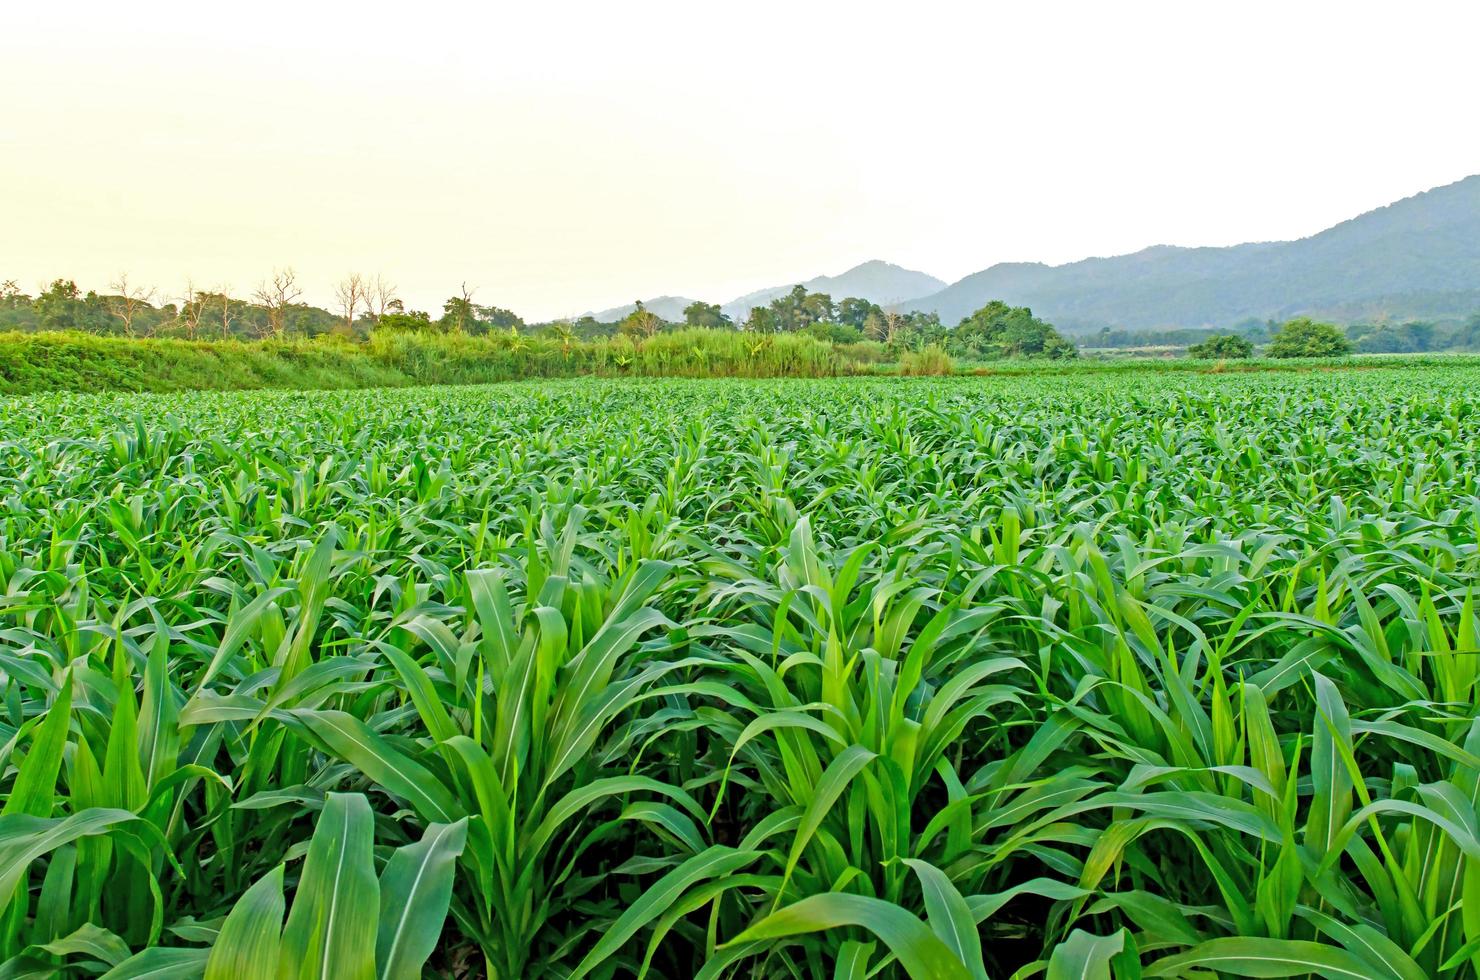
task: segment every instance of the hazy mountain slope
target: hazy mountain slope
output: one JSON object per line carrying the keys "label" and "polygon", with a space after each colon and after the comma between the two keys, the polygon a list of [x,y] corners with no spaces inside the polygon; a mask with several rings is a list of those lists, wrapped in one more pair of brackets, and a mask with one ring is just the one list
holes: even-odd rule
{"label": "hazy mountain slope", "polygon": [[[683,310],[694,301],[690,298],[674,296],[661,296],[644,301],[645,308],[664,320],[670,322],[684,322]],[[604,324],[620,320],[635,311],[635,302],[624,305],[588,314]]]}
{"label": "hazy mountain slope", "polygon": [[1278,318],[1306,312],[1344,321],[1406,316],[1459,317],[1480,309],[1480,176],[1473,176],[1366,213],[1303,240],[1212,248],[1152,247],[1130,255],[1090,259],[1055,267],[1034,263],[1003,263],[973,274],[938,292],[899,304],[903,308],[933,311],[952,324],[994,298],[1028,307],[1062,328],[1085,331],[1101,327],[1226,326],[1249,317]]}
{"label": "hazy mountain slope", "polygon": [[[800,283],[810,292],[828,293],[835,301],[850,297],[863,298],[882,305],[889,305],[939,290],[946,285],[943,281],[924,273],[906,269],[880,260],[870,260],[835,276],[820,276]],[[796,283],[788,283],[750,293],[724,304],[723,310],[738,322],[743,321],[753,307],[767,304],[773,299],[790,291]]]}

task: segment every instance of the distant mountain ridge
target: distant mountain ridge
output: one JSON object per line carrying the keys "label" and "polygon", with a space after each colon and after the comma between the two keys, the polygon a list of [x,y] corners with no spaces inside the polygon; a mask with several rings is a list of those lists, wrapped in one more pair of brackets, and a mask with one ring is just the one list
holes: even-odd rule
{"label": "distant mountain ridge", "polygon": [[[837,300],[852,296],[897,309],[938,313],[945,324],[954,324],[994,299],[1026,307],[1063,330],[1085,334],[1106,327],[1145,330],[1186,327],[1229,327],[1248,319],[1279,320],[1305,314],[1344,323],[1411,319],[1460,320],[1480,311],[1480,174],[1402,199],[1298,240],[1217,247],[1152,246],[1127,255],[1091,258],[1056,266],[1033,262],[1002,262],[948,285],[935,277],[875,259],[835,276],[820,276],[800,282],[810,292],[825,292]],[[744,321],[753,306],[764,305],[794,287],[788,283],[749,293],[721,305],[737,324]],[[665,320],[680,322],[690,297],[663,296],[645,301],[646,307]],[[630,304],[591,314],[605,323],[621,319],[635,308]]]}
{"label": "distant mountain ridge", "polygon": [[[691,298],[675,296],[661,296],[643,301],[644,307],[663,320],[670,322],[683,322],[684,318],[683,310],[695,301]],[[637,306],[634,302],[620,306],[588,314],[604,324],[621,320],[633,312]]]}
{"label": "distant mountain ridge", "polygon": [[[800,282],[810,292],[826,293],[836,300],[851,297],[861,298],[880,305],[890,305],[945,288],[946,282],[925,273],[907,269],[881,260],[870,260],[835,276],[820,276]],[[723,310],[738,322],[743,321],[754,307],[768,304],[774,299],[790,291],[798,283],[789,283],[756,291],[737,298],[723,305]]]}
{"label": "distant mountain ridge", "polygon": [[1226,327],[1250,318],[1279,320],[1296,315],[1313,315],[1344,322],[1414,318],[1461,318],[1480,310],[1480,176],[1472,176],[1371,211],[1309,237],[1293,241],[1196,248],[1154,246],[1132,254],[1050,266],[1039,263],[1002,263],[968,276],[939,291],[897,304],[900,309],[937,312],[945,323],[954,323],[995,298],[1026,307],[1063,329],[1085,333],[1105,326],[1139,329],[1182,327]]}
{"label": "distant mountain ridge", "polygon": [[[879,260],[870,260],[835,276],[820,276],[800,282],[809,292],[824,292],[839,300],[848,297],[863,298],[880,305],[890,305],[945,288],[947,284],[936,277]],[[744,321],[753,307],[763,305],[788,292],[798,283],[793,282],[756,291],[722,304],[722,309],[738,323]],[[668,322],[682,322],[684,308],[696,300],[687,297],[661,296],[644,301],[644,307]],[[587,314],[602,322],[620,320],[635,310],[635,303]]]}

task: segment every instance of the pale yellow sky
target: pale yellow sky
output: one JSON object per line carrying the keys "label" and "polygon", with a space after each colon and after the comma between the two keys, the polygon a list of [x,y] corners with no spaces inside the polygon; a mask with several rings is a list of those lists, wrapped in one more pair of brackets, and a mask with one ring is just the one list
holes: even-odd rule
{"label": "pale yellow sky", "polygon": [[486,3],[208,5],[142,2],[0,5],[0,278],[34,284],[61,275],[100,290],[121,271],[174,296],[188,279],[245,293],[276,266],[293,265],[320,303],[346,271],[386,274],[412,305],[435,309],[466,280],[479,300],[543,319],[668,292],[718,300],[881,258],[951,280],[1001,260],[1065,261],[1160,243],[1209,244],[1299,236],[1400,197],[1480,171],[1474,56],[1480,9],[1474,2],[1004,3]]}

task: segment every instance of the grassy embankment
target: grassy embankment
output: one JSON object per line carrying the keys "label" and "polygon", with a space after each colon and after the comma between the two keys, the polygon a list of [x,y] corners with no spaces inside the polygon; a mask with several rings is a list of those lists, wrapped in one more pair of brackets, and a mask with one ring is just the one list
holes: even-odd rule
{"label": "grassy embankment", "polygon": [[112,390],[153,391],[279,388],[315,389],[497,382],[532,377],[627,376],[825,377],[870,372],[885,356],[879,345],[836,346],[810,338],[792,335],[757,337],[733,332],[690,330],[662,334],[638,344],[622,339],[563,343],[545,338],[382,335],[362,344],[327,339],[245,342],[230,340],[133,339],[58,332],[0,334],[0,394],[55,390]]}
{"label": "grassy embankment", "polygon": [[[834,345],[801,335],[758,336],[730,331],[687,330],[661,334],[636,344],[624,337],[586,342],[502,335],[487,337],[390,335],[359,343],[329,339],[244,342],[232,340],[133,339],[73,333],[0,333],[0,395],[48,391],[157,391],[245,389],[345,389],[440,384],[477,384],[522,379],[584,376],[621,377],[824,377],[886,373],[1034,374],[1071,372],[1200,372],[1339,369],[1397,364],[1416,367],[1436,358],[1372,357],[1296,362],[1266,360],[1215,362],[1186,359],[1148,360],[1012,361],[924,364],[893,364],[881,344]],[[1451,365],[1461,358],[1451,355],[1436,359]]]}

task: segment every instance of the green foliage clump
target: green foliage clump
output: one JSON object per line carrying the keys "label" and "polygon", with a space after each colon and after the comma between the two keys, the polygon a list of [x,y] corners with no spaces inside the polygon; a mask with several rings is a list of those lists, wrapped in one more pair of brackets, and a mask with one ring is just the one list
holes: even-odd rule
{"label": "green foliage clump", "polygon": [[381,334],[411,333],[416,334],[429,334],[443,331],[444,321],[433,322],[428,313],[420,311],[403,312],[399,311],[386,314],[378,318],[373,328],[372,335]]}
{"label": "green foliage clump", "polygon": [[1271,358],[1313,358],[1342,356],[1351,352],[1351,345],[1340,329],[1331,324],[1313,321],[1306,316],[1286,321],[1272,336],[1267,352]]}
{"label": "green foliage clump", "polygon": [[1073,344],[1065,339],[1049,324],[1033,315],[1028,307],[1012,307],[1000,301],[993,301],[962,320],[951,334],[952,347],[968,355],[987,359],[1047,357],[1052,360],[1074,357],[1077,351]]}
{"label": "green foliage clump", "polygon": [[1405,323],[1379,325],[1357,324],[1347,328],[1346,337],[1359,353],[1422,353],[1437,350],[1442,347],[1463,344],[1463,339],[1457,335],[1443,339],[1435,323],[1420,321],[1410,321]]}
{"label": "green foliage clump", "polygon": [[689,327],[711,329],[723,329],[733,326],[730,316],[724,313],[719,305],[700,301],[695,301],[684,308],[685,325]]}
{"label": "green foliage clump", "polygon": [[823,321],[811,324],[803,328],[799,332],[804,335],[833,344],[853,344],[861,342],[866,339],[864,331],[856,327],[840,322]]}
{"label": "green foliage clump", "polygon": [[1215,334],[1203,341],[1188,347],[1188,356],[1199,359],[1247,359],[1253,355],[1254,345],[1245,337],[1235,334]]}
{"label": "green foliage clump", "polygon": [[[466,293],[460,296],[452,297],[445,301],[442,316],[437,322],[441,333],[481,336],[502,331],[517,330],[525,326],[525,321],[512,311],[494,306],[486,306],[473,303],[470,296]],[[412,314],[426,318],[427,314]]]}

